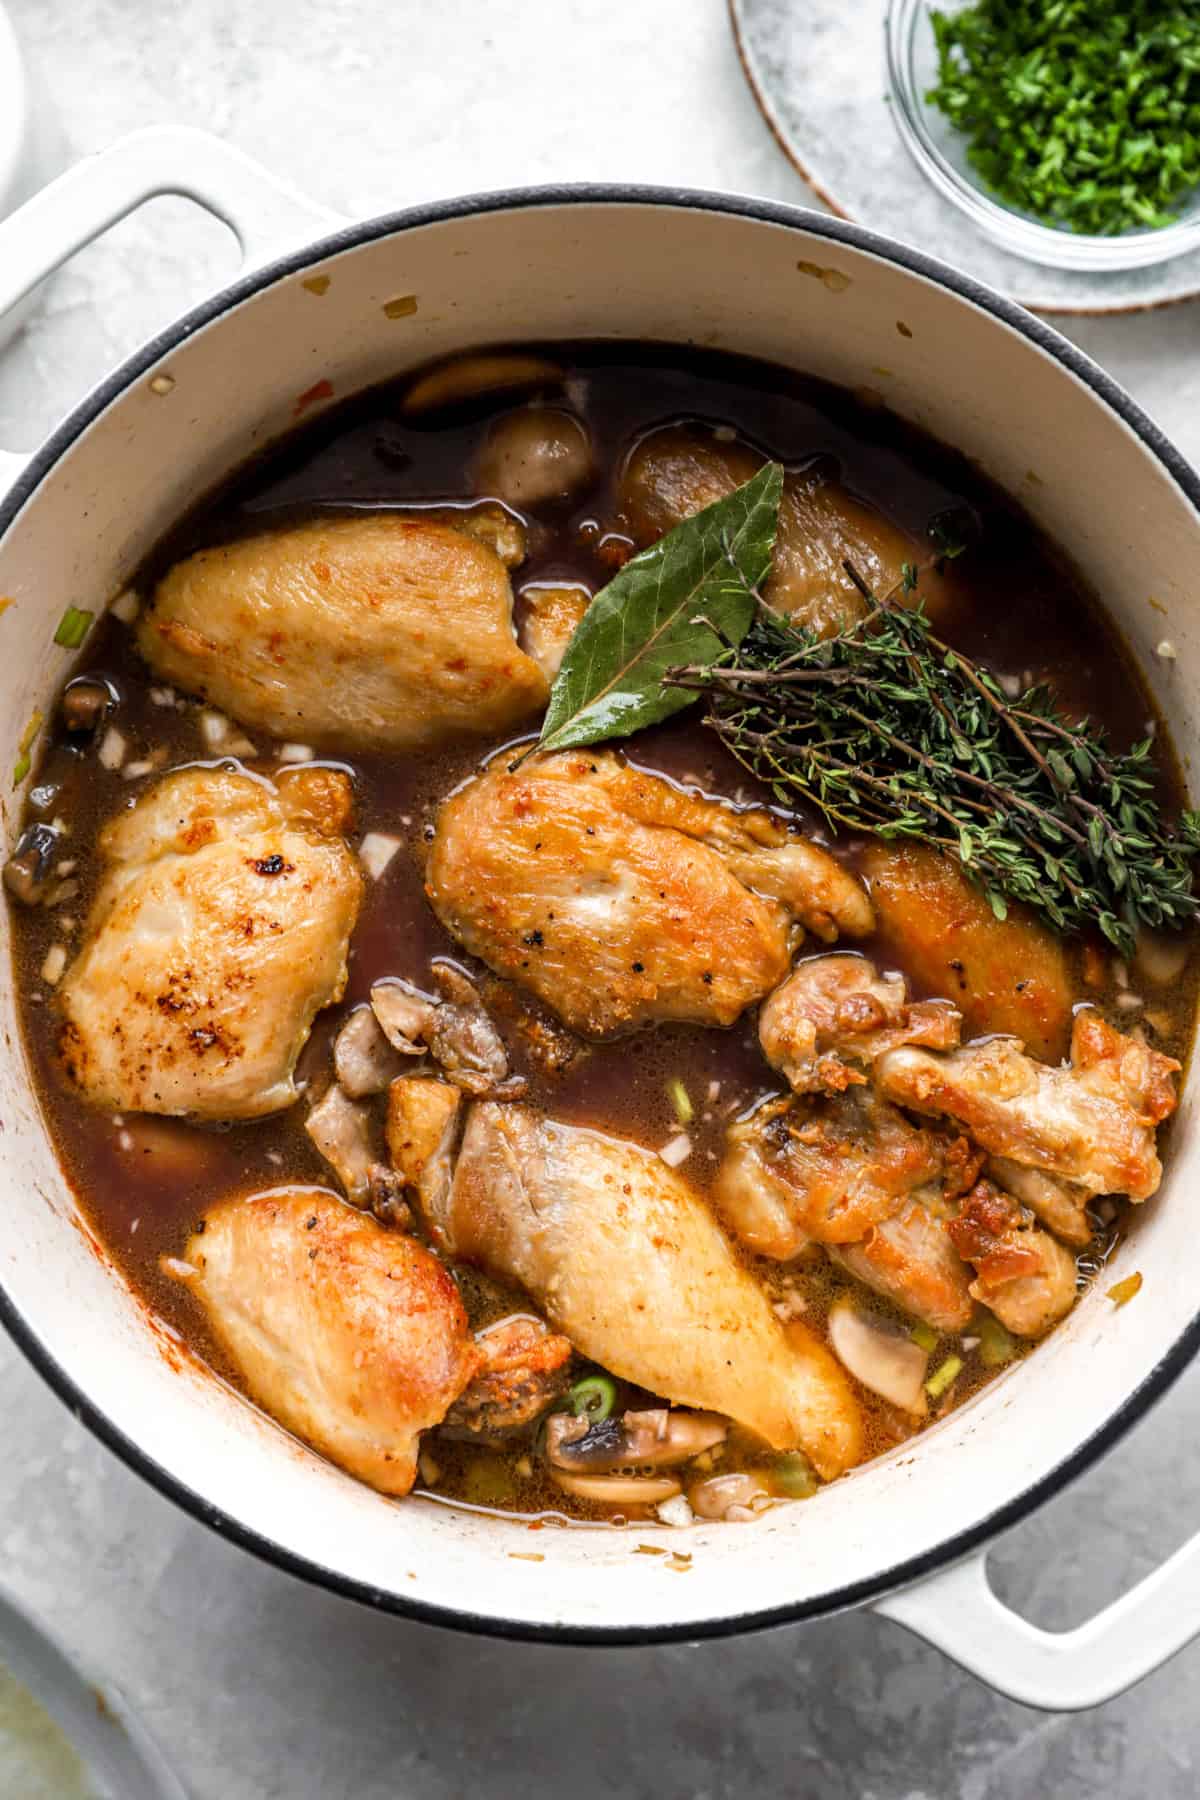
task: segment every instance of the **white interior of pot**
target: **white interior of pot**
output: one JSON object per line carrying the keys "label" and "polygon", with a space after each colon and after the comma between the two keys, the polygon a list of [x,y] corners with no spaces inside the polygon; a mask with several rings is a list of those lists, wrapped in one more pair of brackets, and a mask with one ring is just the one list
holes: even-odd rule
{"label": "white interior of pot", "polygon": [[[896,410],[967,453],[1018,496],[1068,550],[1117,616],[1152,682],[1184,756],[1193,752],[1200,645],[1190,606],[1200,538],[1196,513],[1157,459],[1088,386],[1013,329],[931,281],[874,256],[789,227],[682,208],[578,204],[485,214],[412,229],[321,261],[332,284],[318,297],[291,275],[195,333],[114,401],[52,469],[0,543],[0,593],[16,602],[0,616],[0,766],[9,769],[30,710],[46,706],[70,661],[51,636],[67,603],[94,605],[118,590],[158,535],[218,477],[290,425],[299,395],[328,379],[337,399],[426,359],[482,342],[596,335],[696,343],[741,352],[881,393]],[[80,1224],[28,1085],[9,983],[3,982],[0,1162],[6,1228],[0,1236],[0,1281],[28,1326],[85,1397],[180,1484],[293,1556],[388,1594],[501,1620],[604,1628],[690,1624],[771,1610],[869,1580],[979,1523],[1069,1457],[1150,1374],[1195,1312],[1194,1233],[1185,1201],[1196,1157],[1188,1101],[1171,1135],[1169,1178],[1117,1258],[1116,1272],[1143,1271],[1143,1294],[1119,1311],[1095,1290],[1029,1364],[1016,1369],[914,1444],[819,1495],[747,1527],[539,1530],[422,1502],[388,1503],[319,1461],[204,1371],[187,1365],[146,1317]],[[647,1542],[692,1553],[688,1573],[635,1550]],[[417,311],[389,319],[384,302],[413,294]],[[1170,663],[1153,655],[1164,636],[1178,652]],[[149,379],[165,371],[175,386],[160,395]],[[21,796],[5,796],[9,831]]]}

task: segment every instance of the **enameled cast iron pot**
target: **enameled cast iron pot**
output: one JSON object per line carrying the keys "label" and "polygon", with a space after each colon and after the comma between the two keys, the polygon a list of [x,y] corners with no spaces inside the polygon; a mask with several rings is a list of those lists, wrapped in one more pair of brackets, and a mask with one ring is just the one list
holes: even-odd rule
{"label": "enameled cast iron pot", "polygon": [[[15,600],[0,616],[0,768],[10,769],[31,711],[46,708],[70,661],[51,636],[66,605],[115,594],[160,534],[219,477],[315,409],[431,358],[492,342],[600,336],[719,346],[884,395],[894,410],[976,459],[1070,552],[1115,615],[1151,681],[1184,756],[1200,753],[1200,631],[1193,590],[1200,563],[1200,480],[1126,395],[1054,330],[951,269],[853,225],[774,204],[686,191],[602,187],[552,188],[470,197],[347,226],[303,201],[233,150],[199,133],[164,128],[139,134],[68,173],[0,227],[0,311],[105,226],[158,192],[185,193],[227,220],[241,241],[250,271],[150,343],[100,386],[31,458],[6,457],[0,525],[0,593]],[[990,1593],[984,1547],[1111,1446],[1182,1369],[1200,1342],[1200,1277],[1190,1196],[1198,1177],[1193,1076],[1171,1144],[1169,1177],[1120,1252],[1115,1273],[1143,1272],[1139,1300],[1118,1310],[1094,1290],[1041,1349],[912,1445],[752,1527],[638,1528],[637,1536],[692,1553],[686,1577],[634,1550],[634,1534],[604,1528],[542,1531],[421,1501],[390,1503],[316,1458],[202,1370],[177,1358],[80,1221],[38,1112],[5,979],[0,1060],[0,1310],[15,1339],[68,1404],[126,1461],[199,1518],[285,1568],[385,1609],[475,1630],[564,1641],[624,1643],[725,1634],[869,1603],[926,1636],[1006,1693],[1047,1708],[1094,1705],[1145,1673],[1200,1630],[1200,1538],[1088,1626],[1057,1637],[1029,1627]],[[21,796],[4,792],[10,837]],[[1153,654],[1167,635],[1177,658]]]}

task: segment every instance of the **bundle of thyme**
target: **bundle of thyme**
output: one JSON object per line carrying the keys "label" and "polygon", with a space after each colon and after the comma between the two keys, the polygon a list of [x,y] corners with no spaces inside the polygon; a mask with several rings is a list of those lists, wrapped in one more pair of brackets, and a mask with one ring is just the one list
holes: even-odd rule
{"label": "bundle of thyme", "polygon": [[[1198,914],[1200,901],[1193,889],[1193,860],[1200,852],[1200,812],[1184,812],[1175,831],[1163,824],[1149,737],[1123,752],[1111,748],[1100,728],[1064,717],[1044,686],[1009,697],[996,678],[935,636],[921,608],[877,599],[862,587],[870,608],[856,624],[829,640],[792,627],[760,604],[747,635],[710,664],[672,670],[670,682],[708,696],[708,723],[743,765],[767,783],[782,804],[813,803],[835,828],[936,844],[957,855],[1003,919],[1009,899],[1023,901],[1063,933],[1097,927],[1123,954],[1132,951],[1136,925],[1180,927]],[[903,586],[911,590],[917,573],[909,568]]]}

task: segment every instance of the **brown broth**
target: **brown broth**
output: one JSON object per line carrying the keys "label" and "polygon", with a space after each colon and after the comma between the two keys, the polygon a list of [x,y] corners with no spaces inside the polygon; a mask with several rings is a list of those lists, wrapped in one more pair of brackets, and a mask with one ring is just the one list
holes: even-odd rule
{"label": "brown broth", "polygon": [[[975,543],[954,569],[957,600],[943,633],[1001,674],[1048,677],[1064,706],[1096,716],[1122,745],[1142,735],[1153,708],[1130,658],[1070,567],[1018,509],[956,455],[853,396],[752,362],[656,346],[554,345],[597,446],[598,479],[575,503],[529,513],[530,553],[513,584],[562,578],[600,587],[609,573],[594,551],[599,532],[615,525],[614,477],[627,446],[653,426],[684,418],[725,426],[789,465],[829,456],[854,492],[915,534],[948,509],[971,519]],[[295,1182],[330,1183],[329,1173],[303,1131],[303,1109],[219,1131],[168,1120],[98,1116],[68,1092],[54,1055],[54,1000],[38,973],[64,910],[76,917],[76,943],[88,903],[96,829],[147,785],[106,770],[62,735],[51,743],[35,781],[63,780],[52,810],[69,821],[81,892],[56,910],[14,908],[16,981],[25,1032],[47,1120],[83,1212],[136,1290],[207,1359],[230,1376],[184,1286],[162,1275],[159,1258],[179,1254],[195,1221],[216,1198]],[[144,591],[170,562],[194,548],[323,511],[465,500],[470,491],[465,472],[488,421],[514,404],[510,396],[466,406],[417,423],[402,419],[395,385],[357,397],[291,437],[206,498],[150,558],[136,585]],[[681,1076],[697,1106],[686,1176],[703,1190],[712,1178],[728,1119],[781,1085],[760,1056],[752,1015],[726,1031],[668,1024],[615,1044],[581,1046],[566,1070],[551,1076],[529,1055],[529,1030],[548,1021],[531,999],[474,967],[517,1069],[530,1079],[530,1102],[565,1120],[600,1127],[657,1147],[678,1129],[666,1083]],[[406,845],[368,892],[352,948],[350,983],[342,1005],[319,1018],[300,1072],[323,1080],[331,1034],[380,975],[403,975],[425,985],[432,955],[461,956],[422,896],[424,845],[436,804],[496,747],[474,743],[432,756],[353,758],[359,828],[403,833]],[[155,755],[162,769],[212,756],[201,744],[195,703],[167,704],[135,654],[129,631],[110,615],[90,641],[80,669],[103,673],[120,695],[116,717],[134,760]],[[596,1516],[508,1457],[436,1439],[430,1443],[440,1493],[478,1504]],[[627,749],[636,762],[744,802],[766,797],[698,725],[686,721],[642,734]],[[754,1263],[778,1303],[820,1328],[831,1299],[852,1284],[826,1263],[790,1268]],[[1151,1003],[1153,1043],[1183,1059],[1189,1047],[1194,1004],[1193,955],[1187,979]],[[457,1271],[475,1324],[513,1308],[514,1299],[467,1271]],[[904,1439],[912,1423],[883,1402],[864,1395],[873,1453]],[[990,1376],[971,1352],[964,1371],[934,1415],[962,1402]],[[752,1466],[760,1452],[734,1435],[721,1468]],[[1163,756],[1163,801],[1171,808],[1183,799],[1178,769]],[[1127,1029],[1112,981],[1096,998]],[[1111,1249],[1110,1233],[1082,1261],[1094,1273]],[[832,853],[854,864],[862,846],[837,839]],[[814,819],[800,820],[821,842],[830,842]],[[956,1345],[947,1340],[932,1354],[931,1368]]]}

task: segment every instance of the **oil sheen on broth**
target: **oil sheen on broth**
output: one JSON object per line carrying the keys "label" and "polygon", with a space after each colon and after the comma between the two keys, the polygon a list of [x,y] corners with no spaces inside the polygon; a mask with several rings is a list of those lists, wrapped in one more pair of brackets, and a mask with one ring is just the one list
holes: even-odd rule
{"label": "oil sheen on broth", "polygon": [[[585,423],[594,447],[593,477],[569,498],[524,509],[529,554],[512,576],[515,592],[539,582],[602,586],[629,548],[616,488],[625,456],[650,430],[685,421],[798,467],[825,458],[847,489],[921,542],[938,520],[970,543],[946,574],[949,599],[938,630],[1003,677],[1051,681],[1063,708],[1096,717],[1122,745],[1143,734],[1152,709],[1129,657],[1069,566],[1014,506],[952,452],[913,432],[872,401],[747,361],[662,347],[579,344],[545,351],[565,368],[567,403]],[[110,616],[92,634],[80,669],[100,673],[120,698],[112,716],[135,757],[154,760],[154,772],[132,780],[59,731],[33,781],[56,789],[51,811],[69,824],[74,886],[57,908],[15,907],[17,992],[44,1109],[83,1213],[138,1293],[202,1358],[237,1380],[186,1285],[161,1273],[215,1200],[295,1183],[336,1186],[303,1128],[304,1102],[263,1120],[216,1129],[165,1118],[89,1111],[67,1087],[57,1058],[55,997],[40,973],[65,911],[82,922],[92,893],[95,832],[164,770],[214,755],[198,734],[199,707],[146,672],[127,626]],[[704,1193],[710,1189],[730,1122],[785,1085],[762,1058],[753,1008],[728,1030],[665,1023],[609,1043],[576,1040],[526,993],[472,962],[437,920],[422,889],[435,808],[500,745],[471,739],[434,753],[322,755],[352,773],[358,833],[387,832],[403,840],[381,879],[367,881],[343,1003],[319,1015],[297,1074],[317,1087],[328,1078],[331,1038],[380,976],[400,976],[428,989],[430,958],[450,957],[475,976],[534,1109],[659,1148],[681,1131],[671,1084],[682,1082],[693,1108],[684,1176]],[[152,557],[133,586],[145,594],[166,568],[193,550],[324,515],[477,500],[469,475],[489,424],[523,402],[522,394],[493,393],[411,418],[402,404],[407,383],[380,387],[329,412],[247,467],[194,510]],[[650,1516],[636,1506],[611,1511],[566,1495],[547,1478],[526,1434],[505,1450],[475,1447],[435,1430],[425,1437],[419,1486],[470,1504],[588,1519]],[[1151,989],[1095,944],[1066,945],[1073,1000],[1097,1004],[1120,1030],[1140,1025],[1155,1048],[1185,1059],[1194,1008],[1189,942],[1188,977]],[[688,715],[623,747],[636,764],[743,804],[769,799]],[[830,1305],[847,1292],[907,1333],[913,1323],[821,1255],[784,1265],[742,1253],[779,1312],[821,1331]],[[930,1421],[969,1398],[993,1373],[972,1329],[933,1336],[929,1369],[957,1355],[962,1370],[930,1407]],[[454,1271],[474,1326],[529,1308],[528,1300],[462,1267]],[[911,1415],[862,1388],[869,1455],[894,1447],[916,1428]],[[916,999],[949,992],[891,935],[850,945],[909,976]],[[717,1472],[770,1467],[774,1457],[738,1429],[700,1466]],[[1079,1259],[1081,1284],[1097,1276],[1123,1220],[1109,1205]],[[862,867],[867,847],[801,820],[807,832],[850,866]],[[570,1052],[557,1068],[530,1051],[540,1033]],[[1165,803],[1179,804],[1181,785],[1168,753],[1161,757]],[[619,1383],[618,1408],[654,1405],[654,1398]],[[258,759],[270,760],[264,732],[250,730]]]}

